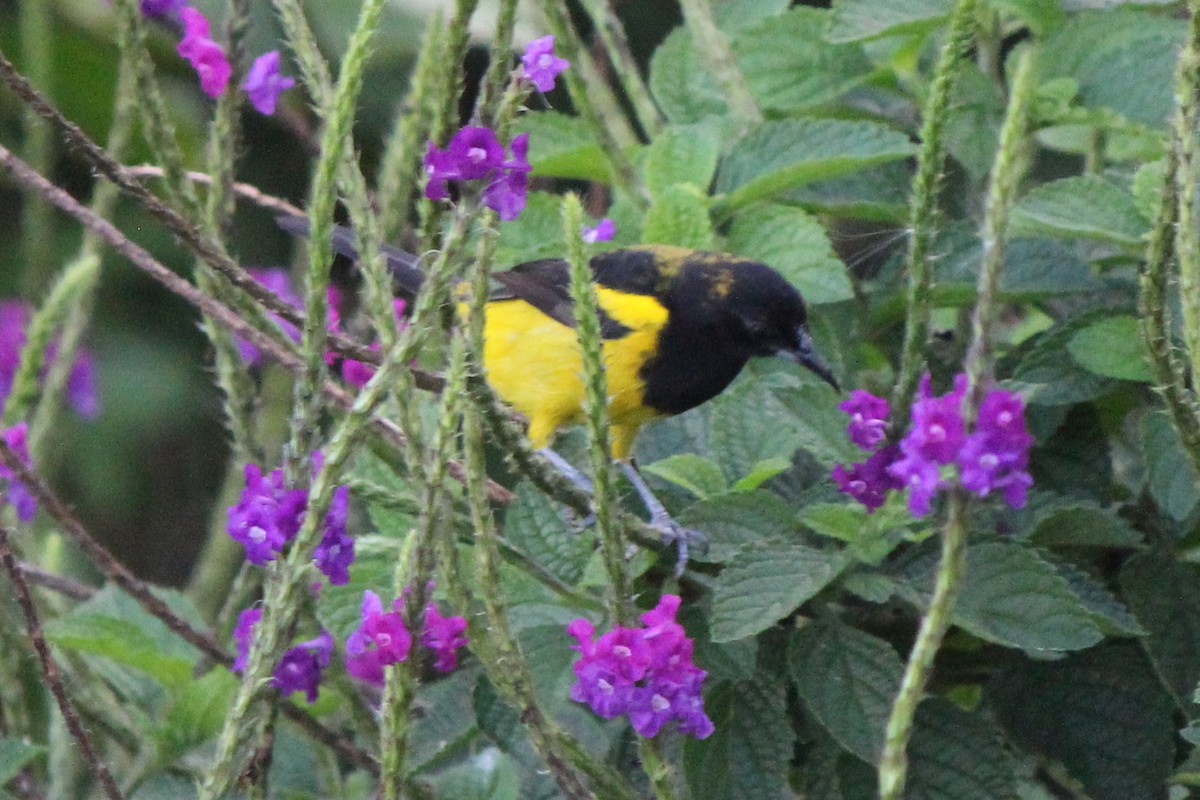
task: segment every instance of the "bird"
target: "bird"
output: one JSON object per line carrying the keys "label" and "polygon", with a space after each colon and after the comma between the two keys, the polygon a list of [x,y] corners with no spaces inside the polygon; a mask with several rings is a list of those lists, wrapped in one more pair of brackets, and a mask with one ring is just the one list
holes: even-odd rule
{"label": "bird", "polygon": [[[802,365],[840,392],[840,387],[830,367],[815,348],[808,324],[806,305],[799,291],[776,270],[758,261],[730,254],[648,243],[594,254],[589,263],[598,301],[610,425],[610,455],[633,486],[650,516],[649,526],[678,547],[677,573],[686,562],[688,542],[703,541],[703,535],[677,524],[640,475],[632,458],[637,431],[646,423],[685,412],[722,393],[753,357],[778,356]],[[557,431],[582,421],[585,389],[567,261],[553,258],[529,261],[491,275],[499,285],[485,304],[483,364],[488,383],[500,399],[524,416],[531,444],[577,485],[589,490],[588,478],[551,448]],[[381,249],[397,292],[413,296],[420,290],[424,278],[417,256],[385,243]],[[357,260],[352,229],[334,225],[333,249]],[[309,230],[307,217],[281,214],[276,221],[285,231],[305,237]]]}

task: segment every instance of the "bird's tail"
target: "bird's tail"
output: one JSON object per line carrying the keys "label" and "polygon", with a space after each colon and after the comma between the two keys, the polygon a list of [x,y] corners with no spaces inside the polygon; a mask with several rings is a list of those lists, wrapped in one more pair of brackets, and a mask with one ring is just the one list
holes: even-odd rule
{"label": "bird's tail", "polygon": [[[411,296],[419,291],[425,276],[420,269],[418,256],[385,243],[381,248],[389,272],[398,291]],[[354,246],[354,236],[351,229],[340,225],[334,225],[332,245],[335,252],[356,261],[358,260],[358,254]],[[296,236],[305,237],[309,235],[310,225],[307,217],[295,215],[284,214],[276,216],[276,222],[281,229]]]}

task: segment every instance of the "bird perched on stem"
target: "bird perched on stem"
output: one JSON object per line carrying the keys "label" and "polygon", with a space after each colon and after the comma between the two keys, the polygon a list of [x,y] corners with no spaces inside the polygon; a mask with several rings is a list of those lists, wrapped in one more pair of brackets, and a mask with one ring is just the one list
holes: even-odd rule
{"label": "bird perched on stem", "polygon": [[[786,279],[765,264],[727,254],[648,244],[596,254],[590,261],[599,303],[611,427],[611,453],[651,514],[650,525],[679,546],[683,563],[688,542],[703,538],[675,523],[631,463],[636,433],[645,422],[685,412],[718,395],[732,382],[751,357],[780,356],[802,365],[838,389],[833,373],[812,345],[803,297]],[[531,443],[572,480],[587,487],[586,478],[549,447],[558,429],[582,421],[585,390],[566,260],[546,259],[521,264],[492,276],[501,286],[486,303],[483,362],[489,383],[498,396],[526,418]],[[398,292],[412,296],[420,290],[424,277],[413,254],[385,245],[382,249]],[[357,259],[351,230],[335,225],[333,245],[337,253]],[[278,217],[279,226],[290,232],[306,236],[309,222],[300,216]]]}

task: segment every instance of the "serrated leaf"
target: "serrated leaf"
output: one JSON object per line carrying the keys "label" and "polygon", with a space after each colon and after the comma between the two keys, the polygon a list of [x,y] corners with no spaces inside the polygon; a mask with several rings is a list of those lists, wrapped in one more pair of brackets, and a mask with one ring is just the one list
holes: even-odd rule
{"label": "serrated leaf", "polygon": [[988,685],[987,699],[1010,738],[1022,748],[1062,764],[1092,800],[1124,800],[1163,797],[1175,754],[1174,704],[1149,669],[1135,644],[1118,643],[1091,649],[1055,662],[1012,660]]}
{"label": "serrated leaf", "polygon": [[582,118],[554,112],[545,111],[522,115],[517,125],[518,132],[529,134],[529,161],[533,168],[532,176],[546,176],[606,183],[610,180],[608,161],[594,134]]}
{"label": "serrated leaf", "polygon": [[762,681],[721,684],[705,698],[706,712],[715,723],[715,732],[705,740],[685,739],[683,746],[683,769],[692,800],[727,800],[735,797],[741,800],[782,800],[787,790],[787,766],[791,757],[792,741],[782,687],[765,686]]}
{"label": "serrated leaf", "polygon": [[222,669],[217,669],[186,685],[177,693],[174,702],[157,734],[160,754],[165,758],[175,758],[218,734],[238,686],[238,680],[230,673]]}
{"label": "serrated leaf", "polygon": [[834,0],[829,28],[826,38],[833,42],[848,42],[890,35],[910,34],[933,27],[948,14],[952,4],[949,0],[896,0],[882,4],[868,0]]}
{"label": "serrated leaf", "polygon": [[1130,611],[1107,587],[1091,575],[1070,562],[1060,559],[1050,559],[1056,569],[1067,581],[1071,589],[1080,600],[1102,632],[1111,636],[1145,636],[1147,632]]}
{"label": "serrated leaf", "polygon": [[792,414],[799,445],[823,465],[830,468],[836,463],[852,464],[862,459],[863,453],[850,443],[845,434],[845,414],[836,407],[841,397],[830,386],[814,384],[775,390],[774,394]]}
{"label": "serrated leaf", "polygon": [[431,781],[435,796],[440,800],[519,800],[521,785],[516,765],[509,757],[494,748],[488,748],[470,758],[467,762],[455,766],[433,777]]}
{"label": "serrated leaf", "polygon": [[1148,224],[1139,212],[1133,196],[1106,179],[1094,176],[1075,176],[1044,184],[1034,189],[1019,200],[1012,210],[1011,233],[1015,236],[1047,235],[1091,239],[1123,245],[1139,246],[1148,229]]}
{"label": "serrated leaf", "polygon": [[500,229],[495,261],[499,265],[509,266],[544,258],[560,258],[562,254],[562,225],[560,215],[560,196],[539,192],[528,192],[526,207],[516,219],[505,223]]}
{"label": "serrated leaf", "polygon": [[672,245],[697,249],[714,249],[715,236],[709,216],[709,200],[701,191],[687,184],[678,184],[662,190],[652,201],[642,222],[642,240],[647,243]]}
{"label": "serrated leaf", "polygon": [[46,752],[46,747],[29,741],[8,737],[0,737],[0,787],[4,786],[15,777],[26,765]]}
{"label": "serrated leaf", "polygon": [[685,526],[704,532],[710,545],[706,552],[692,554],[695,560],[720,563],[729,560],[744,545],[760,541],[764,538],[779,538],[793,533],[798,529],[795,517],[787,504],[776,495],[766,491],[758,490],[750,492],[734,492],[710,498],[690,506],[676,520]]}
{"label": "serrated leaf", "polygon": [[[753,96],[764,109],[792,113],[833,101],[866,78],[872,67],[859,46],[851,44],[835,44],[823,40],[822,34],[827,21],[827,12],[811,8],[795,8],[781,14],[744,14],[737,11],[741,3],[723,3],[717,6],[717,17],[730,36],[731,49]],[[694,45],[690,32],[681,26],[672,31],[654,53],[651,62],[649,84],[654,97],[668,118],[675,123],[697,122],[709,117],[720,117],[728,113],[726,101]]]}
{"label": "serrated leaf", "polygon": [[732,490],[740,492],[751,491],[758,488],[764,483],[791,468],[791,460],[777,456],[764,459],[754,464],[746,474],[735,482]]}
{"label": "serrated leaf", "polygon": [[657,136],[645,150],[643,171],[647,188],[653,197],[678,184],[688,184],[701,191],[707,190],[715,172],[720,152],[720,139],[713,125],[696,124],[669,127]]}
{"label": "serrated leaf", "polygon": [[511,544],[568,585],[576,583],[582,575],[593,548],[589,538],[569,529],[563,517],[562,509],[545,495],[524,482],[516,489],[517,498],[509,507],[505,516],[504,535]]}
{"label": "serrated leaf", "polygon": [[1096,398],[1113,388],[1113,379],[1103,377],[1084,369],[1065,352],[1068,344],[1075,333],[1112,312],[1104,309],[1096,309],[1070,318],[1050,330],[1038,335],[1015,369],[1013,382],[1028,388],[1027,399],[1032,404],[1059,405],[1071,405]]}
{"label": "serrated leaf", "polygon": [[769,199],[802,185],[831,178],[882,163],[908,157],[914,153],[914,147],[905,135],[886,126],[871,122],[808,118],[764,122],[753,128],[736,143],[718,171],[717,189],[728,194],[723,205],[724,210],[735,210],[751,203]]}
{"label": "serrated leaf", "polygon": [[816,533],[846,542],[856,559],[871,564],[879,564],[906,536],[905,526],[913,519],[905,507],[895,504],[886,504],[872,514],[859,504],[847,504],[819,503],[806,506],[800,514],[800,520]]}
{"label": "serrated leaf", "polygon": [[1144,383],[1152,383],[1154,379],[1140,332],[1139,322],[1133,316],[1120,315],[1100,320],[1077,332],[1068,343],[1068,351],[1079,364],[1092,372],[1103,376]]}
{"label": "serrated leaf", "polygon": [[913,736],[908,751],[909,775],[905,793],[905,800],[1017,800],[1016,765],[1003,746],[999,732],[993,721],[980,712],[968,713],[944,699],[935,697],[923,701],[917,711]]}
{"label": "serrated leaf", "polygon": [[799,208],[769,204],[746,211],[736,217],[729,233],[728,246],[731,251],[767,263],[777,270],[798,289],[809,304],[815,305],[846,300],[853,295],[845,267],[835,253],[824,227],[814,218]]}
{"label": "serrated leaf", "polygon": [[648,472],[686,489],[698,498],[703,499],[723,493],[728,489],[727,481],[719,466],[708,459],[693,453],[683,453],[668,457],[640,467],[641,471]]}
{"label": "serrated leaf", "polygon": [[[166,687],[183,687],[192,680],[192,671],[198,657],[197,649],[171,631],[165,624],[142,609],[134,600],[110,585],[85,602],[61,617],[48,621],[45,626],[46,638],[57,646],[104,657],[116,663],[139,670]],[[159,595],[178,611],[191,605],[184,596],[176,592],[158,591]],[[184,618],[198,622],[200,616],[192,609],[183,614]]]}
{"label": "serrated leaf", "polygon": [[1200,574],[1194,566],[1181,563],[1159,553],[1144,553],[1130,560],[1121,571],[1120,582],[1123,594],[1136,618],[1149,633],[1142,641],[1155,670],[1180,705],[1187,708],[1200,681]]}
{"label": "serrated leaf", "polygon": [[788,650],[790,673],[797,690],[810,712],[841,745],[860,758],[876,764],[882,748],[891,705],[899,689],[903,668],[899,655],[887,642],[836,621],[821,620],[810,624],[793,633]]}
{"label": "serrated leaf", "polygon": [[[1105,289],[1105,283],[1093,275],[1090,263],[1084,256],[1078,243],[1064,240],[1040,237],[1036,238],[1015,238],[1006,245],[1004,267],[1000,284],[1001,297],[1014,300],[1037,300],[1048,296],[1094,292]],[[978,269],[982,255],[982,245],[972,224],[951,224],[938,237],[936,247],[940,257],[935,264],[935,273],[938,283],[951,290],[965,305],[974,303]]]}
{"label": "serrated leaf", "polygon": [[316,601],[316,615],[321,625],[339,641],[343,641],[362,623],[361,611],[364,589],[374,591],[386,605],[393,600],[392,591],[396,561],[400,554],[397,540],[376,537],[356,537],[356,559],[347,585],[325,585]]}
{"label": "serrated leaf", "polygon": [[708,449],[708,455],[720,465],[726,476],[734,480],[748,473],[755,465],[768,460],[778,458],[789,461],[802,442],[798,427],[802,421],[762,383],[745,376],[710,403]]}
{"label": "serrated leaf", "polygon": [[907,209],[908,192],[911,185],[911,167],[907,161],[896,161],[881,164],[828,180],[814,182],[785,193],[781,198],[784,202],[797,204],[812,213],[841,218],[852,218],[891,223],[897,223],[878,233],[877,248],[886,249],[888,242],[901,242],[906,234],[902,227]]}
{"label": "serrated leaf", "polygon": [[817,550],[803,545],[766,540],[740,551],[729,560],[715,582],[713,598],[712,637],[713,642],[728,642],[756,634],[790,613],[830,583],[847,566],[848,558],[842,552]]}
{"label": "serrated leaf", "polygon": [[1003,542],[984,542],[968,548],[967,575],[955,608],[954,621],[968,631],[986,640],[1035,652],[1076,650],[1092,646],[1103,638],[1089,614],[1063,577],[1034,551],[1021,545]]}
{"label": "serrated leaf", "polygon": [[1165,415],[1160,413],[1149,413],[1142,419],[1142,433],[1150,493],[1162,510],[1176,520],[1185,520],[1192,514],[1200,500],[1200,491],[1195,470],[1185,451],[1177,433]]}
{"label": "serrated leaf", "polygon": [[1176,55],[1186,36],[1184,21],[1167,15],[1138,10],[1087,11],[1070,17],[1066,23],[1052,32],[1043,45],[1044,58],[1039,59],[1039,72],[1044,80],[1067,75],[1078,81],[1080,98],[1086,106],[1111,108],[1131,120],[1158,127],[1165,126],[1174,106],[1173,75]]}
{"label": "serrated leaf", "polygon": [[1098,547],[1139,548],[1143,546],[1142,535],[1126,520],[1087,501],[1065,498],[1054,504],[1054,509],[1041,514],[1029,538],[1030,543],[1043,547],[1065,546],[1070,547]]}
{"label": "serrated leaf", "polygon": [[946,122],[946,146],[951,155],[965,167],[973,180],[983,182],[991,168],[998,145],[999,129],[1004,116],[1005,98],[998,84],[970,61],[961,64],[956,75]]}

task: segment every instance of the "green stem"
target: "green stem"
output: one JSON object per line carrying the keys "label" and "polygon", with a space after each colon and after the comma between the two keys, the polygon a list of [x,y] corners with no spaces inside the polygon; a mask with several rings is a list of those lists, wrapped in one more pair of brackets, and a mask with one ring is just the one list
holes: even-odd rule
{"label": "green stem", "polygon": [[[977,284],[977,302],[972,318],[973,337],[966,357],[965,370],[968,380],[961,413],[968,427],[974,422],[990,377],[996,296],[1002,267],[1008,219],[1018,182],[1027,162],[1024,153],[1029,106],[1036,86],[1034,53],[1027,50],[1018,55],[1006,117],[1001,130],[998,154],[993,165],[981,238],[984,245],[983,262]],[[902,800],[907,774],[907,746],[912,734],[915,715],[933,669],[934,660],[953,617],[954,606],[966,569],[966,545],[970,508],[969,494],[958,486],[951,493],[949,517],[943,530],[942,552],[933,594],[908,660],[900,688],[887,723],[885,743],[879,766],[880,800]]]}
{"label": "green stem", "polygon": [[611,0],[582,0],[582,4],[588,13],[605,46],[609,59],[634,110],[638,123],[644,132],[652,139],[660,133],[665,125],[665,119],[655,103],[633,55],[623,26]]}
{"label": "green stem", "polygon": [[764,116],[749,88],[744,75],[737,63],[728,40],[723,32],[717,27],[709,0],[680,0],[685,22],[692,36],[695,48],[716,80],[718,86],[730,108],[732,117],[739,123],[739,133],[743,133],[752,125],[763,121]]}
{"label": "green stem", "polygon": [[1196,181],[1200,179],[1200,163],[1197,159],[1196,129],[1200,116],[1200,2],[1193,0],[1187,4],[1190,15],[1187,42],[1178,59],[1175,93],[1178,101],[1174,123],[1176,135],[1172,138],[1177,160],[1175,173],[1176,219],[1174,247],[1177,260],[1183,341],[1189,358],[1190,373],[1193,380],[1200,374],[1200,240],[1196,228]]}
{"label": "green stem", "polygon": [[945,43],[942,47],[923,112],[917,170],[913,180],[909,222],[909,243],[905,267],[908,278],[906,301],[906,321],[898,376],[891,403],[893,416],[892,435],[897,438],[907,426],[909,409],[924,367],[923,352],[929,325],[933,277],[928,254],[934,235],[937,198],[945,157],[944,128],[947,120],[952,87],[961,65],[974,40],[977,18],[977,0],[958,0],[952,12]]}
{"label": "green stem", "polygon": [[[53,207],[34,191],[28,191],[22,201],[21,241],[22,255],[20,262],[25,265],[24,283],[27,296],[36,297],[47,283],[55,265],[55,244]],[[54,41],[52,33],[51,4],[45,0],[23,0],[19,3],[18,18],[21,50],[25,72],[32,82],[42,87],[48,97],[53,97],[54,63]],[[43,175],[52,175],[55,156],[55,140],[51,128],[31,109],[25,108],[23,116],[24,141],[22,152],[25,161]]]}

